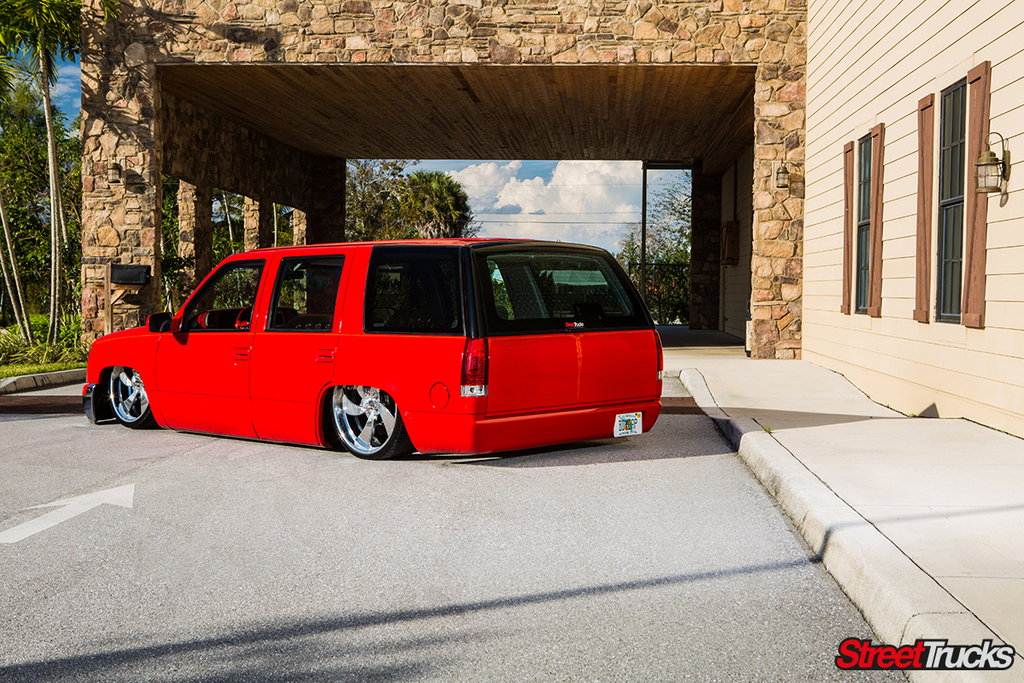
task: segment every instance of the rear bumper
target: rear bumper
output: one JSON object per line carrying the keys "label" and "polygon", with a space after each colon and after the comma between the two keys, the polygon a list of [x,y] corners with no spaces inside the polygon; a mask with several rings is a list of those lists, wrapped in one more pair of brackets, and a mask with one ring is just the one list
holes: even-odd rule
{"label": "rear bumper", "polygon": [[642,412],[642,431],[647,432],[654,426],[660,414],[662,404],[659,399],[580,409],[488,418],[479,416],[421,412],[407,414],[406,419],[410,435],[418,451],[426,453],[450,453],[479,454],[526,449],[580,441],[613,438],[616,416],[625,413]]}

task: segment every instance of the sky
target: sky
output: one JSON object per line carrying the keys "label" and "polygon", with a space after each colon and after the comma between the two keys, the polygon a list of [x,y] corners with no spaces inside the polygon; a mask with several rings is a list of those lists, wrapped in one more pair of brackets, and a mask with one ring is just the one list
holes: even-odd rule
{"label": "sky", "polygon": [[[632,225],[640,223],[642,204],[642,166],[640,161],[490,161],[432,160],[420,162],[416,169],[444,171],[460,182],[469,196],[474,216],[481,226],[480,236],[549,239],[599,246],[613,253],[620,251],[619,242]],[[651,171],[648,175],[648,205],[659,187],[680,172]]]}
{"label": "sky", "polygon": [[61,62],[58,68],[58,82],[51,90],[51,98],[65,115],[69,124],[77,117],[81,108],[81,74],[80,65],[75,62]]}
{"label": "sky", "polygon": [[[631,224],[638,224],[641,219],[642,189],[642,167],[640,161],[554,161],[532,160],[511,161],[429,160],[420,162],[409,170],[440,170],[449,174],[461,183],[469,196],[472,210],[481,227],[480,236],[546,239],[583,243],[601,247],[613,253],[620,251],[619,241],[628,231]],[[58,82],[53,91],[54,100],[70,122],[78,115],[81,105],[80,66],[76,63],[61,63]],[[661,183],[668,182],[677,172],[650,171],[648,203]]]}

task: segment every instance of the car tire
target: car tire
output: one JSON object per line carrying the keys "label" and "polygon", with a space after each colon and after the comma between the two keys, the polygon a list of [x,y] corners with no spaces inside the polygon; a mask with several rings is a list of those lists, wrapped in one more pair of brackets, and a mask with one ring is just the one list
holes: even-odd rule
{"label": "car tire", "polygon": [[157,425],[151,411],[145,387],[139,374],[133,368],[122,366],[116,366],[111,369],[108,384],[108,395],[111,407],[115,417],[122,425],[135,429],[153,428]]}
{"label": "car tire", "polygon": [[387,393],[374,387],[349,385],[334,387],[328,406],[337,437],[346,450],[359,458],[377,460],[400,458],[411,454],[414,450],[395,400]]}

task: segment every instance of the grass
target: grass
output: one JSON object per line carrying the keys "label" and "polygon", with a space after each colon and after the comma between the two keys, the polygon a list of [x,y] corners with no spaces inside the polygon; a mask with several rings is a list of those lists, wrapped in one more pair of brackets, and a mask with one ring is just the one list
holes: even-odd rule
{"label": "grass", "polygon": [[20,364],[0,365],[0,379],[25,375],[35,374],[86,367],[85,362],[71,362],[69,363],[25,364]]}

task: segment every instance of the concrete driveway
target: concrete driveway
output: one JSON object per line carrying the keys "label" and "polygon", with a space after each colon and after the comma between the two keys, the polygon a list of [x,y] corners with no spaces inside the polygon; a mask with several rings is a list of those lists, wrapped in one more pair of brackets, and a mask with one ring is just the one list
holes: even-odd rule
{"label": "concrete driveway", "polygon": [[[665,415],[649,435],[484,458],[422,457],[380,464],[316,449],[90,424],[79,414],[13,412],[0,405],[0,535],[68,507],[70,498],[85,510],[14,542],[0,543],[0,679],[7,681],[767,681],[851,681],[834,663],[838,643],[846,637],[873,638],[863,619],[797,537],[785,517],[703,415]],[[71,406],[78,386],[31,394]],[[889,672],[866,672],[855,680],[899,680]]]}

